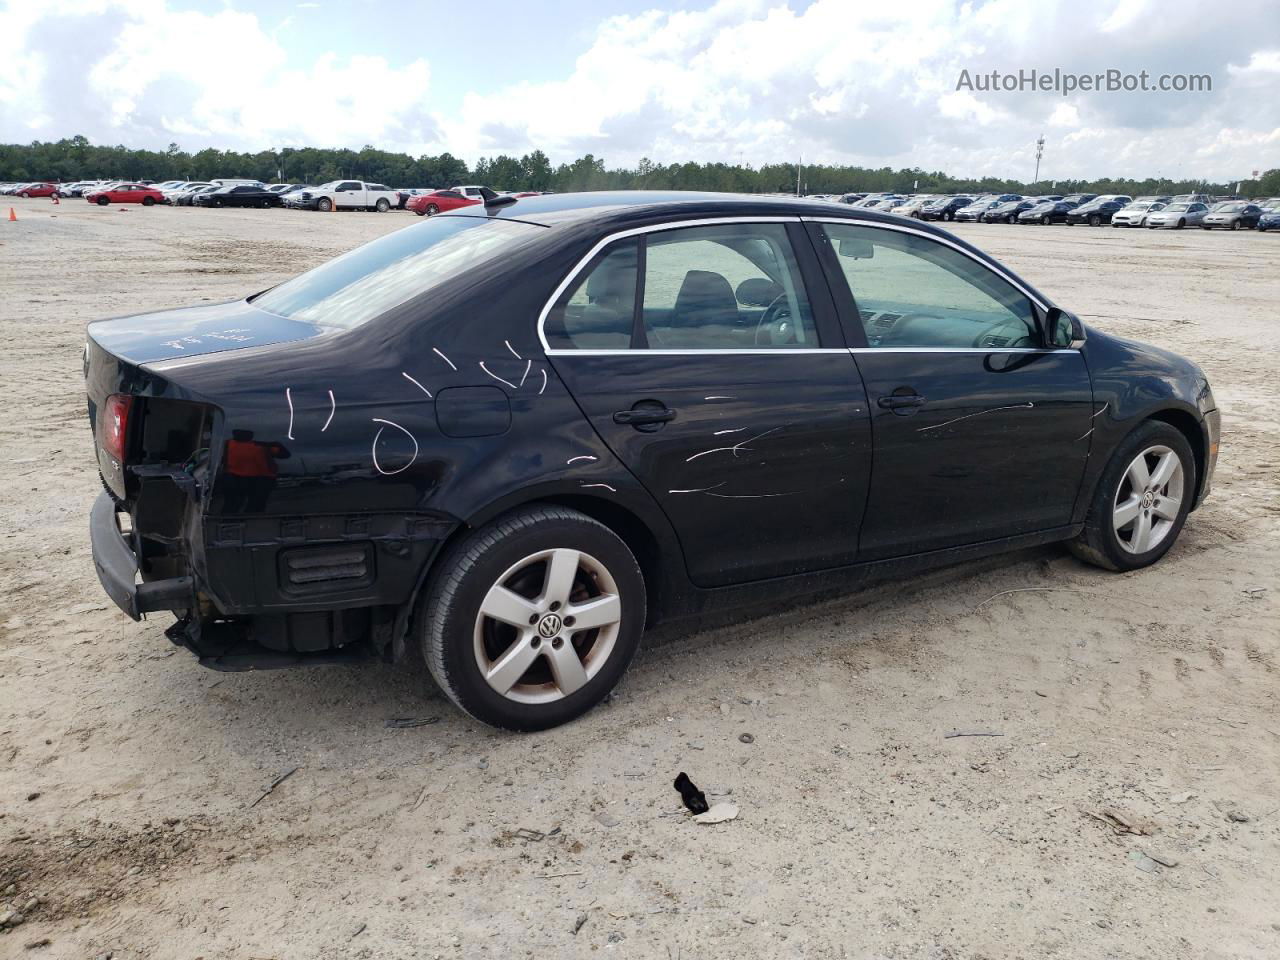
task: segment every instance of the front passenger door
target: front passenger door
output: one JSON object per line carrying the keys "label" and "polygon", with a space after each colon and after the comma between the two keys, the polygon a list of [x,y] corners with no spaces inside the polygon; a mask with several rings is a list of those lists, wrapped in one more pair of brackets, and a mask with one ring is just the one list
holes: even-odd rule
{"label": "front passenger door", "polygon": [[1092,388],[1088,370],[1080,351],[1044,346],[1034,304],[1026,292],[965,249],[911,228],[828,222],[817,228],[816,239],[842,310],[848,336],[869,395],[874,445],[873,472],[861,537],[861,560],[899,556],[1051,529],[1069,524],[1091,444]]}

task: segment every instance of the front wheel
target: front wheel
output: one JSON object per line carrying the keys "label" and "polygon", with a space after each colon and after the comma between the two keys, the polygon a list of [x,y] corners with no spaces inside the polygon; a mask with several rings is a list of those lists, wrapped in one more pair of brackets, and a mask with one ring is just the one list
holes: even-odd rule
{"label": "front wheel", "polygon": [[1050,225],[1050,217],[1046,215],[1041,217],[1041,225]]}
{"label": "front wheel", "polygon": [[1230,230],[1234,231],[1238,230],[1240,225],[1240,220],[1233,220],[1230,224]]}
{"label": "front wheel", "polygon": [[1135,570],[1155,563],[1170,549],[1179,534],[1190,508],[1195,489],[1195,466],[1191,448],[1184,435],[1174,427],[1161,421],[1147,421],[1132,432],[1115,450],[1100,479],[1081,534],[1067,545],[1082,560],[1116,571]]}
{"label": "front wheel", "polygon": [[943,215],[943,219],[949,222],[954,221],[955,217],[954,212],[948,211]]}
{"label": "front wheel", "polygon": [[1101,217],[1095,214],[1090,217],[1089,222],[1091,226],[1096,227],[1101,226]]}
{"label": "front wheel", "polygon": [[383,197],[376,202],[375,207],[376,212],[383,213],[387,212],[390,208],[390,204],[388,200]]}
{"label": "front wheel", "polygon": [[547,729],[577,718],[601,701],[615,686],[637,650],[646,619],[645,579],[628,547],[613,531],[584,514],[563,507],[547,506],[520,509],[472,532],[454,546],[442,560],[417,614],[418,632],[429,672],[455,705],[480,721],[505,729],[525,731]]}
{"label": "front wheel", "polygon": [[30,196],[29,192],[25,191],[24,191],[19,194],[20,197],[25,198],[30,198]]}
{"label": "front wheel", "polygon": [[98,205],[105,206],[109,205],[110,201],[108,197],[102,196],[104,197],[99,197],[96,201]]}
{"label": "front wheel", "polygon": [[330,212],[333,208],[333,202],[328,198],[321,198],[317,203],[317,209],[322,212]]}
{"label": "front wheel", "polygon": [[1186,223],[1185,219],[1181,219],[1177,222],[1176,229],[1182,229],[1185,227]]}

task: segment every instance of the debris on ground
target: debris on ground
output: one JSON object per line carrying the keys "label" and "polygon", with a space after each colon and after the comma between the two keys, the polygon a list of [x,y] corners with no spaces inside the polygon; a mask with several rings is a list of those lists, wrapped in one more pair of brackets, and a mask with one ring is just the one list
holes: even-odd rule
{"label": "debris on ground", "polygon": [[745,744],[750,744],[754,743],[755,739],[753,735],[749,733],[743,733],[738,736],[739,741]]}
{"label": "debris on ground", "polygon": [[250,804],[250,808],[254,807],[273,792],[277,787],[301,768],[295,766],[276,777],[253,803]]}
{"label": "debris on ground", "polygon": [[1154,873],[1158,871],[1159,865],[1154,859],[1139,851],[1129,851],[1128,858],[1138,870],[1148,873]]}
{"label": "debris on ground", "polygon": [[430,716],[428,717],[414,717],[390,718],[385,721],[385,726],[389,728],[403,729],[419,727],[434,724],[439,722],[439,716]]}
{"label": "debris on ground", "polygon": [[715,804],[707,811],[693,817],[694,821],[700,824],[716,824],[736,819],[740,811],[736,804],[725,802]]}
{"label": "debris on ground", "polygon": [[985,730],[965,731],[954,730],[946,733],[944,738],[975,737],[999,737],[1003,736],[1003,732]]}
{"label": "debris on ground", "polygon": [[580,913],[576,919],[572,931],[575,936],[578,933],[588,920],[588,913]]}
{"label": "debris on ground", "polygon": [[514,831],[512,836],[516,838],[526,840],[532,842],[541,842],[546,836],[545,832],[522,827]]}
{"label": "debris on ground", "polygon": [[684,771],[678,774],[674,782],[674,788],[680,793],[686,808],[696,815],[709,811],[709,805],[703,792],[696,787]]}
{"label": "debris on ground", "polygon": [[1118,835],[1130,834],[1135,835],[1150,835],[1151,831],[1147,825],[1141,823],[1131,815],[1111,808],[1105,808],[1098,812],[1084,811],[1085,815],[1107,825]]}
{"label": "debris on ground", "polygon": [[617,826],[621,822],[607,811],[600,811],[594,818],[603,826],[607,828],[611,828]]}
{"label": "debris on ground", "polygon": [[1149,851],[1145,854],[1151,859],[1162,866],[1170,868],[1176,867],[1178,863],[1177,859],[1164,853]]}
{"label": "debris on ground", "polygon": [[1251,818],[1246,814],[1237,810],[1232,810],[1227,815],[1227,819],[1232,822],[1239,823],[1249,823]]}

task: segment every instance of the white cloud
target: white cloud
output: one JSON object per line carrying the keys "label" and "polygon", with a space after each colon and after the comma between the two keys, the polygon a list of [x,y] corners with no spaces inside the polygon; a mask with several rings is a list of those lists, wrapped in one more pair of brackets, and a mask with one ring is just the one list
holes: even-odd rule
{"label": "white cloud", "polygon": [[[0,140],[85,133],[94,139],[150,146],[257,148],[286,145],[363,145],[418,152],[448,150],[467,158],[541,148],[559,162],[592,152],[612,165],[633,163],[643,156],[666,162],[704,160],[774,162],[803,153],[807,161],[920,167],[962,174],[1013,175],[1029,164],[1035,137],[1048,135],[1043,170],[1050,177],[1153,174],[1221,179],[1280,163],[1280,23],[1271,0],[1222,0],[1208,19],[1197,0],[985,0],[897,0],[890,6],[827,0],[724,0],[701,9],[612,17],[596,25],[579,56],[552,80],[491,88],[478,60],[474,77],[450,78],[470,90],[457,110],[442,116],[427,100],[433,78],[426,58],[395,64],[380,56],[324,53],[300,62],[287,51],[289,36],[230,6],[210,14],[170,10],[169,0],[48,0],[35,12],[0,11],[0,30],[12,55],[0,61]],[[1212,74],[1211,94],[991,93],[955,89],[962,68],[972,73],[1056,68],[1083,74],[1118,70]],[[300,15],[289,31],[305,31],[308,18]]]}
{"label": "white cloud", "polygon": [[[93,139],[156,147],[178,139],[187,147],[262,148],[289,145],[357,146],[391,142],[399,146],[432,140],[436,122],[428,111],[429,68],[425,58],[395,67],[379,56],[322,54],[306,65],[292,64],[278,36],[289,20],[268,32],[255,15],[226,8],[211,14],[171,10],[164,0],[53,0],[22,18],[0,13],[0,32],[23,53],[14,61],[0,61],[0,135],[19,122],[42,135],[57,136],[83,132]],[[67,63],[84,63],[83,72],[66,71]]]}

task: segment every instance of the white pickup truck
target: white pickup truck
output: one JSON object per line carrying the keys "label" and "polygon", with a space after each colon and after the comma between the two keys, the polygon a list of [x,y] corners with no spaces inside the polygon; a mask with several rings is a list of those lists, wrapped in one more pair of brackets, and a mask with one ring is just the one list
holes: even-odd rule
{"label": "white pickup truck", "polygon": [[286,206],[327,212],[336,209],[374,210],[383,213],[399,205],[399,194],[385,185],[353,180],[340,180],[294,192],[284,198]]}

